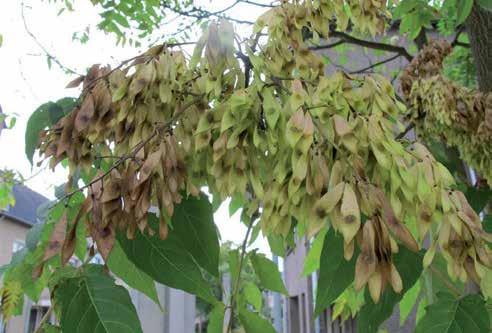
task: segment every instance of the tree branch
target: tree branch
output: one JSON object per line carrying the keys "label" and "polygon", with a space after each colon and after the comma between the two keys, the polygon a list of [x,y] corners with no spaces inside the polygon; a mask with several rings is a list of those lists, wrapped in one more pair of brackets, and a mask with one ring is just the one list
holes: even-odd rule
{"label": "tree branch", "polygon": [[395,140],[400,140],[409,132],[413,129],[415,125],[414,123],[410,123],[404,130],[395,137]]}
{"label": "tree branch", "polygon": [[404,47],[378,42],[369,41],[357,38],[343,32],[337,31],[330,31],[331,36],[340,38],[341,39],[348,43],[358,45],[369,48],[382,50],[397,53],[404,57],[409,61],[413,60],[413,57]]}
{"label": "tree branch", "polygon": [[452,47],[459,46],[467,48],[470,48],[470,44],[468,43],[461,42],[460,43],[459,38],[464,31],[465,31],[465,27],[464,25],[460,25],[457,30],[456,34],[451,44]]}
{"label": "tree branch", "polygon": [[333,48],[337,46],[345,43],[345,40],[341,39],[337,41],[336,42],[324,45],[321,45],[309,47],[310,50],[320,50],[329,49]]}
{"label": "tree branch", "polygon": [[365,72],[376,67],[392,61],[396,59],[402,55],[399,54],[397,54],[393,56],[381,61],[377,62],[366,67],[355,71],[351,71],[350,74],[357,74]]}

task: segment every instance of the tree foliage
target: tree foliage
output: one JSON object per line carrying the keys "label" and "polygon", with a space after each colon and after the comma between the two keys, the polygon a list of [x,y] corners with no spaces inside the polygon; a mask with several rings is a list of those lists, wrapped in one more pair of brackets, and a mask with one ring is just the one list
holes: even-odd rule
{"label": "tree foliage", "polygon": [[[246,248],[260,230],[278,254],[296,237],[310,237],[327,233],[309,258],[308,273],[320,265],[316,314],[331,304],[350,304],[358,316],[358,326],[375,333],[406,293],[436,270],[453,291],[455,281],[473,281],[484,286],[492,268],[491,235],[483,229],[481,220],[443,161],[421,142],[407,140],[402,119],[411,120],[423,134],[445,136],[448,144],[457,146],[464,159],[490,180],[490,145],[475,146],[478,141],[490,140],[491,95],[466,89],[442,77],[442,60],[457,43],[432,42],[414,57],[402,46],[361,38],[384,34],[392,14],[399,19],[400,31],[418,42],[436,18],[444,32],[460,28],[473,7],[473,0],[434,2],[406,0],[395,5],[382,1],[283,1],[277,5],[264,5],[266,11],[254,22],[252,37],[240,41],[231,22],[237,21],[224,11],[210,12],[188,3],[124,1],[92,1],[104,9],[99,27],[125,38],[125,29],[137,28],[143,38],[159,26],[167,9],[193,19],[193,24],[210,19],[189,58],[178,43],[159,44],[114,68],[94,64],[85,75],[74,79],[68,86],[83,88],[72,109],[59,102],[45,104],[32,115],[26,136],[26,154],[32,160],[34,143],[52,168],[61,163],[67,166],[70,176],[63,193],[50,210],[36,246],[26,250],[6,268],[2,292],[2,312],[7,317],[15,313],[24,292],[34,299],[48,284],[63,331],[141,331],[126,290],[117,286],[101,267],[88,264],[97,249],[114,275],[156,300],[152,280],[195,294],[211,306],[209,333],[221,332],[226,307],[230,318],[238,318],[247,333],[274,332],[272,325],[261,314],[262,303],[256,285],[243,282],[244,268],[249,261],[262,288],[287,293],[276,266],[267,258]],[[324,59],[316,52],[329,37],[339,38],[339,43],[352,43],[397,54],[412,61],[402,77],[403,98],[399,96],[388,79],[381,75],[351,75],[340,71],[327,76]],[[231,212],[242,206],[242,220],[248,227],[243,244],[228,254],[233,289],[225,300],[213,292],[219,275],[219,235],[213,222],[213,207],[200,191],[205,186],[217,202],[232,196]],[[464,318],[470,303],[484,305],[479,295],[456,299],[438,295],[438,300],[429,306],[418,327],[426,330],[433,317],[453,325],[486,328],[489,318]],[[88,235],[91,251],[79,253],[83,262],[77,269],[66,264],[81,246],[86,247]],[[89,317],[75,316],[83,306]],[[425,239],[431,239],[428,251],[421,248]],[[224,324],[232,331],[233,319]],[[364,302],[355,294],[365,293]]]}

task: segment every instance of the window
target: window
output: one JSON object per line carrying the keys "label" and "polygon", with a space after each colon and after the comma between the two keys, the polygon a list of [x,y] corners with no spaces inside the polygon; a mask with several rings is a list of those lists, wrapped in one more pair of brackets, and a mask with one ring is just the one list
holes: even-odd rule
{"label": "window", "polygon": [[44,316],[48,311],[49,307],[45,306],[33,306],[31,309],[29,316],[28,328],[27,332],[29,333],[33,333],[34,332]]}
{"label": "window", "polygon": [[12,253],[15,253],[23,249],[25,246],[24,242],[19,240],[14,240],[12,247]]}
{"label": "window", "polygon": [[289,319],[290,319],[288,332],[291,333],[301,333],[300,311],[299,304],[299,298],[296,296],[289,298],[289,313],[290,311]]}

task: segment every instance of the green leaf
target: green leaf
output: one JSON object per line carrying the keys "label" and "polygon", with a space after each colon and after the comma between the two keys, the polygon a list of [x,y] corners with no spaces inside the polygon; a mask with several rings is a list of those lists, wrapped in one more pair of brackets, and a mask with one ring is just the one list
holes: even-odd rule
{"label": "green leaf", "polygon": [[258,287],[253,283],[252,282],[248,282],[244,287],[243,292],[245,298],[247,302],[253,306],[258,312],[261,312],[262,306],[262,294]]}
{"label": "green leaf", "polygon": [[279,235],[274,235],[272,234],[267,237],[268,242],[272,253],[280,257],[284,257],[285,255],[285,243],[283,238]]}
{"label": "green leaf", "polygon": [[492,11],[492,0],[477,0],[477,3],[482,7],[490,11]]}
{"label": "green leaf", "polygon": [[379,327],[393,312],[394,306],[402,299],[404,294],[413,286],[420,276],[422,272],[422,262],[424,251],[415,253],[400,245],[398,254],[393,256],[393,262],[397,269],[402,279],[403,285],[403,291],[399,294],[395,293],[388,285],[377,305],[373,302],[367,289],[365,295],[366,303],[361,309],[357,318],[357,326],[362,332],[373,333],[377,332]]}
{"label": "green leaf", "polygon": [[239,273],[239,252],[236,248],[236,250],[232,250],[228,252],[228,259],[229,269],[231,276],[231,280],[233,284],[237,281]]}
{"label": "green leaf", "polygon": [[10,264],[8,264],[0,266],[0,277],[11,267]]}
{"label": "green leaf", "polygon": [[464,193],[468,201],[472,207],[475,211],[475,212],[480,213],[484,209],[486,205],[492,198],[492,190],[490,189],[483,189],[481,188],[479,189],[469,186]]}
{"label": "green leaf", "polygon": [[160,306],[155,284],[152,278],[138,268],[129,260],[118,242],[115,242],[114,246],[107,261],[107,265],[110,270],[113,273],[122,280],[129,286],[140,291],[146,295],[158,305]]}
{"label": "green leaf", "polygon": [[320,265],[320,258],[326,233],[327,233],[327,230],[321,230],[318,234],[314,239],[311,245],[311,247],[306,257],[302,274],[303,277],[306,277],[317,270]]}
{"label": "green leaf", "polygon": [[4,35],[0,34],[0,47],[2,47],[3,43],[3,36]]}
{"label": "green leaf", "polygon": [[343,237],[332,229],[330,229],[325,236],[320,261],[318,284],[316,299],[316,303],[314,315],[316,317],[336,299],[354,280],[356,254],[353,255],[350,261],[345,260],[343,252]]}
{"label": "green leaf", "polygon": [[120,25],[126,28],[129,28],[130,26],[127,19],[122,15],[118,13],[112,12],[111,18],[115,21]]}
{"label": "green leaf", "polygon": [[470,295],[457,299],[452,295],[445,293],[438,293],[436,301],[426,308],[426,313],[417,326],[415,332],[418,333],[430,332],[435,333],[455,333],[462,332],[485,333],[490,332],[490,321],[484,301],[479,295]]}
{"label": "green leaf", "polygon": [[82,261],[83,261],[87,253],[87,243],[86,232],[87,232],[86,228],[86,224],[84,223],[79,222],[76,227],[76,238],[75,255]]}
{"label": "green leaf", "polygon": [[482,222],[483,228],[486,232],[491,233],[492,233],[492,214],[491,216],[490,214],[485,216]]}
{"label": "green leaf", "polygon": [[418,297],[420,293],[420,283],[417,281],[412,288],[405,293],[402,299],[399,304],[400,314],[400,326],[403,326],[409,315],[413,309],[417,301]]}
{"label": "green leaf", "polygon": [[25,152],[27,157],[31,164],[33,164],[33,157],[39,138],[41,131],[47,127],[54,125],[61,118],[72,110],[76,103],[76,99],[72,98],[64,98],[54,102],[50,102],[43,104],[36,109],[30,117],[26,125],[25,142]]}
{"label": "green leaf", "polygon": [[473,6],[473,0],[458,0],[457,5],[458,3],[457,14],[457,25],[458,25],[464,22],[469,15]]}
{"label": "green leaf", "polygon": [[269,321],[263,318],[258,314],[250,311],[243,307],[239,309],[239,319],[246,333],[277,333]]}
{"label": "green leaf", "polygon": [[40,329],[39,333],[60,333],[62,332],[60,327],[49,324],[44,324]]}
{"label": "green leaf", "polygon": [[224,316],[225,312],[225,307],[223,303],[217,303],[217,304],[212,310],[209,315],[209,320],[207,328],[207,333],[222,333],[223,331]]}
{"label": "green leaf", "polygon": [[35,250],[40,238],[41,234],[42,231],[45,226],[45,225],[44,221],[43,223],[38,223],[36,224],[27,232],[25,240],[26,247],[31,251]]}
{"label": "green leaf", "polygon": [[172,219],[172,224],[174,228],[171,233],[174,233],[179,238],[186,249],[194,258],[199,265],[215,277],[219,277],[218,269],[220,248],[217,229],[213,220],[213,211],[212,206],[205,195],[201,194],[199,198],[190,196],[182,201],[179,205],[176,205]]}
{"label": "green leaf", "polygon": [[490,300],[492,299],[492,269],[487,268],[484,275],[481,280],[480,283],[480,287],[481,291],[485,298],[485,299]]}
{"label": "green leaf", "polygon": [[229,205],[229,216],[232,217],[239,209],[243,207],[244,203],[244,201],[243,197],[239,195],[236,195],[231,198],[231,201]]}
{"label": "green leaf", "polygon": [[276,264],[261,254],[253,253],[250,258],[252,264],[255,272],[260,281],[260,283],[264,288],[281,293],[288,295],[288,293],[286,289],[280,273]]}
{"label": "green leaf", "polygon": [[55,302],[60,305],[61,313],[60,321],[63,332],[78,333],[96,332],[107,333],[137,333],[142,332],[140,322],[127,290],[124,287],[116,285],[113,279],[103,272],[103,267],[96,265],[88,265],[79,277],[67,279],[61,282],[55,292]]}
{"label": "green leaf", "polygon": [[[134,240],[129,240],[123,232],[117,232],[117,238],[128,258],[132,262],[141,270],[146,273],[156,281],[176,289],[180,289],[196,295],[208,302],[213,303],[217,301],[213,295],[210,286],[204,278],[198,265],[174,232],[170,232],[168,236],[164,241],[160,239],[158,233],[153,236],[137,232]],[[152,214],[148,214],[148,222],[151,228],[158,230],[159,221],[156,215]]]}
{"label": "green leaf", "polygon": [[395,8],[393,17],[396,19],[401,18],[403,15],[408,13],[415,8],[418,4],[418,2],[414,0],[404,0],[399,3],[397,7]]}

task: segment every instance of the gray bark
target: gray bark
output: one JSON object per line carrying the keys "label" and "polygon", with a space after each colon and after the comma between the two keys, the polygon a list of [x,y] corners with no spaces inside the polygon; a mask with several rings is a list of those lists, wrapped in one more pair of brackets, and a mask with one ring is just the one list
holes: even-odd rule
{"label": "gray bark", "polygon": [[470,41],[471,50],[475,63],[477,71],[477,78],[479,90],[483,92],[492,92],[492,12],[481,7],[475,3],[469,16],[466,22],[466,26]]}

